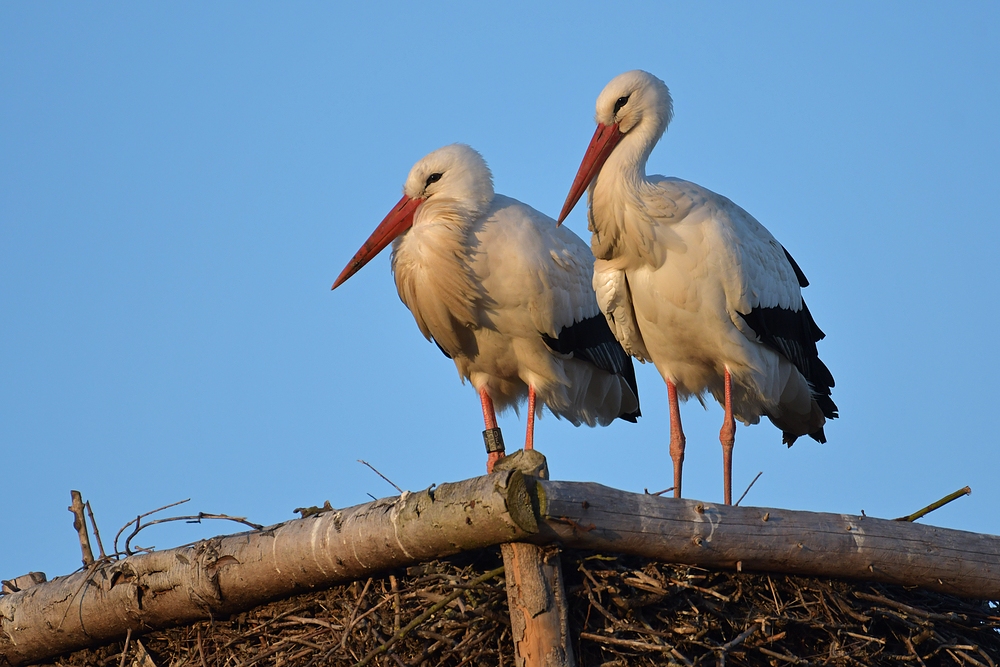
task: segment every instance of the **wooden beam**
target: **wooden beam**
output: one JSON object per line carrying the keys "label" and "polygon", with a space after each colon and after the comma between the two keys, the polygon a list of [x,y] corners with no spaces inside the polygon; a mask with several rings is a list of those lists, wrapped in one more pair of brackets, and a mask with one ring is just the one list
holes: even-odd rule
{"label": "wooden beam", "polygon": [[531,539],[541,544],[557,541],[568,547],[641,555],[659,560],[723,569],[796,574],[914,585],[963,597],[1000,600],[1000,537],[855,515],[806,512],[770,508],[734,507],[700,501],[631,493],[597,484],[536,480],[543,529]]}

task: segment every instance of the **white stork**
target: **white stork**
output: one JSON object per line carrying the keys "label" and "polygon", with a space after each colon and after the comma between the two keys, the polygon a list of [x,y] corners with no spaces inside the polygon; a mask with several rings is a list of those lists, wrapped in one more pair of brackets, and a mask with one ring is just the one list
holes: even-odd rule
{"label": "white stork", "polygon": [[534,418],[543,405],[575,425],[607,425],[617,417],[634,422],[640,414],[633,362],[619,344],[598,307],[591,283],[593,256],[582,239],[538,211],[514,199],[495,194],[490,171],[480,154],[467,145],[453,144],[434,151],[415,164],[405,182],[403,196],[336,279],[334,290],[393,241],[392,266],[399,296],[412,313],[422,334],[453,360],[463,381],[468,378],[481,398],[490,470],[503,453],[495,411],[514,407],[527,396],[528,408],[525,449],[533,448]]}
{"label": "white stork", "polygon": [[625,350],[642,361],[652,361],[667,384],[671,424],[670,451],[674,469],[674,496],[680,497],[685,442],[677,400],[710,392],[724,406],[725,418],[720,434],[723,451],[725,502],[731,504],[731,471],[736,419],[751,425],[766,415],[783,433],[783,442],[790,446],[802,434],[825,443],[824,421],[839,416],[830,395],[834,377],[817,355],[816,342],[823,338],[800,293],[809,282],[790,255],[758,221],[730,200],[696,184],[674,178],[646,175],[646,160],[672,118],[672,101],[666,84],[649,73],[637,70],[618,75],[603,89],[596,102],[596,129],[558,220],[562,222],[589,187],[589,219],[595,263],[593,282],[602,311]]}

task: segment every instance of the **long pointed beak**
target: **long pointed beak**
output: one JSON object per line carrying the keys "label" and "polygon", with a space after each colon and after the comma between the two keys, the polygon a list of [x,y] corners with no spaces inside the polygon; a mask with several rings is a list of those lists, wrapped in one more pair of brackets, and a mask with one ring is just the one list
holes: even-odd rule
{"label": "long pointed beak", "polygon": [[402,198],[378,226],[357,252],[336,280],[331,289],[335,289],[358,271],[396,238],[411,227],[416,209],[423,203],[423,199],[411,198],[405,194]]}
{"label": "long pointed beak", "polygon": [[606,161],[617,144],[624,135],[619,129],[618,124],[607,125],[599,124],[589,145],[558,219],[557,225],[561,225],[564,220],[574,207]]}

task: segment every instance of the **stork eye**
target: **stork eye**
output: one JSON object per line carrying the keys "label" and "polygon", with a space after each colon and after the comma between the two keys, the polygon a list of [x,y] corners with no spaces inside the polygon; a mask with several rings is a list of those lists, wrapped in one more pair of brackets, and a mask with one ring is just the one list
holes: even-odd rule
{"label": "stork eye", "polygon": [[429,175],[426,181],[425,187],[426,187],[440,180],[443,174],[440,173],[434,173]]}
{"label": "stork eye", "polygon": [[623,96],[618,99],[615,104],[614,109],[614,114],[617,115],[620,110],[629,100],[629,96]]}

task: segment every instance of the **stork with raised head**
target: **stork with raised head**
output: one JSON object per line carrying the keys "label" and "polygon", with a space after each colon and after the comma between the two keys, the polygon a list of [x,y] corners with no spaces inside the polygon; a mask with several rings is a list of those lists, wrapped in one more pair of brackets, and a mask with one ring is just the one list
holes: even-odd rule
{"label": "stork with raised head", "polygon": [[601,91],[596,104],[597,127],[559,217],[560,225],[584,193],[589,190],[589,222],[595,261],[593,282],[601,308],[626,351],[642,361],[652,361],[667,384],[670,413],[670,450],[674,471],[674,495],[680,498],[685,442],[677,400],[710,392],[724,407],[725,415],[720,435],[723,452],[725,502],[731,505],[731,471],[736,419],[751,425],[766,415],[782,432],[787,446],[804,434],[825,443],[824,423],[839,415],[830,394],[835,379],[817,354],[816,342],[824,338],[804,302],[800,290],[809,283],[791,256],[757,220],[730,200],[696,184],[674,178],[646,174],[647,159],[672,118],[672,102],[667,86],[653,75],[637,69],[617,76]]}
{"label": "stork with raised head", "polygon": [[578,425],[607,425],[617,417],[634,422],[640,413],[633,363],[615,338],[597,304],[591,281],[593,257],[584,241],[528,205],[494,192],[491,172],[480,154],[467,145],[453,144],[434,151],[415,164],[404,183],[403,196],[336,279],[334,290],[393,241],[392,267],[399,296],[412,313],[422,334],[453,360],[463,381],[469,380],[481,398],[489,456],[487,470],[503,455],[495,411],[514,407],[526,397],[528,402],[525,450],[533,447],[534,418],[545,405],[556,415]]}

